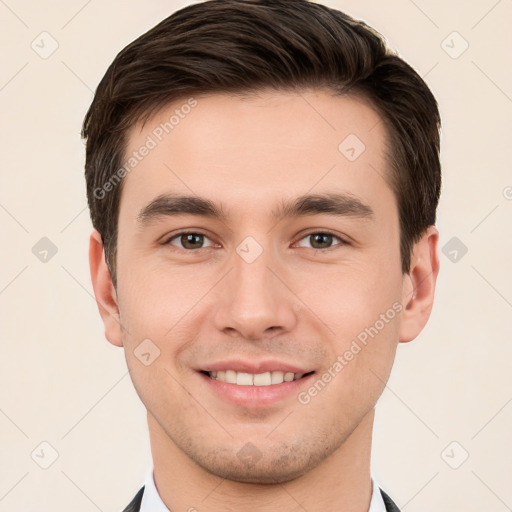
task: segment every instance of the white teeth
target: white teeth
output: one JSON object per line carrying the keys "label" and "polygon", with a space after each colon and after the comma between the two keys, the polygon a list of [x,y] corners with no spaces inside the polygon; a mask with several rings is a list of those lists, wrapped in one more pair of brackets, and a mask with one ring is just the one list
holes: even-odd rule
{"label": "white teeth", "polygon": [[304,374],[295,374],[291,372],[274,371],[257,374],[252,374],[244,372],[237,372],[233,370],[208,372],[209,376],[214,379],[224,382],[246,386],[250,385],[259,386],[268,386],[285,382],[290,382],[302,378]]}
{"label": "white teeth", "polygon": [[273,371],[271,375],[271,383],[274,384],[279,384],[283,382],[284,380],[284,373],[280,371]]}
{"label": "white teeth", "polygon": [[236,384],[237,382],[237,374],[235,371],[231,370],[227,370],[225,373],[225,382]]}
{"label": "white teeth", "polygon": [[253,374],[246,373],[242,372],[237,372],[236,379],[236,384],[239,385],[253,385]]}
{"label": "white teeth", "polygon": [[256,386],[267,386],[271,385],[271,375],[270,371],[265,373],[259,374],[255,374],[253,379],[255,387]]}

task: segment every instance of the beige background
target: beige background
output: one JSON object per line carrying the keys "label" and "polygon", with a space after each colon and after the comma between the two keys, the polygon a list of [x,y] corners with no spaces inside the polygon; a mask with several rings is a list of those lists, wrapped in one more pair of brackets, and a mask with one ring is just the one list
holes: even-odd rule
{"label": "beige background", "polygon": [[[0,0],[2,59],[0,70],[1,145],[0,212],[2,258],[0,268],[1,350],[0,367],[0,511],[121,511],[139,488],[151,459],[144,410],[128,377],[123,352],[106,342],[90,284],[86,243],[90,229],[83,176],[83,146],[78,133],[94,89],[117,52],[130,41],[188,2],[164,1]],[[511,373],[512,339],[512,174],[511,170],[512,70],[510,61],[512,9],[511,0],[393,0],[389,1],[333,0],[326,2],[370,23],[424,76],[439,101],[444,124],[442,142],[444,179],[438,224],[443,249],[454,236],[469,249],[453,263],[450,244],[442,253],[436,303],[429,324],[416,341],[400,346],[391,378],[377,408],[372,472],[404,511],[512,511],[512,380]],[[59,251],[42,263],[31,250],[42,237],[48,237]],[[41,37],[47,52],[56,39],[59,48],[45,60],[30,45],[42,50]],[[51,462],[51,448],[40,443],[48,442],[59,456],[47,470],[39,465]]]}

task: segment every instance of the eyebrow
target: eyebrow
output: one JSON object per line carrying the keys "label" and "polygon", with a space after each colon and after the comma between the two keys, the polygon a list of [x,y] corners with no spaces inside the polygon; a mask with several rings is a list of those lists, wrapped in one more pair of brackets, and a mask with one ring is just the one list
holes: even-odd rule
{"label": "eyebrow", "polygon": [[[371,207],[352,194],[342,193],[327,193],[323,194],[309,194],[298,197],[292,200],[282,200],[278,208],[271,211],[271,215],[274,220],[312,215],[327,214],[373,220],[375,215]],[[139,224],[143,226],[167,216],[191,215],[207,217],[225,222],[228,220],[228,216],[221,206],[208,199],[197,196],[186,196],[174,194],[163,194],[154,199],[139,212],[137,219]]]}

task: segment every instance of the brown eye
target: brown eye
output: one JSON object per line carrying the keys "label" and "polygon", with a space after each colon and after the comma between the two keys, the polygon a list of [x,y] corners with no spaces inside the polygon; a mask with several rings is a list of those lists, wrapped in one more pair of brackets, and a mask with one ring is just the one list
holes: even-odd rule
{"label": "brown eye", "polygon": [[[315,232],[307,235],[300,240],[299,243],[303,240],[308,240],[311,248],[318,250],[329,249],[334,246],[339,245],[343,245],[347,243],[339,237],[335,235],[328,232]],[[333,244],[333,242],[335,239],[342,243],[337,243]],[[299,246],[304,247],[308,247],[308,246],[301,245]]]}
{"label": "brown eye", "polygon": [[214,244],[205,245],[205,240],[209,240],[209,238],[202,234],[197,232],[182,232],[173,236],[167,243],[171,245],[176,246],[183,249],[190,250],[196,250],[211,246]]}

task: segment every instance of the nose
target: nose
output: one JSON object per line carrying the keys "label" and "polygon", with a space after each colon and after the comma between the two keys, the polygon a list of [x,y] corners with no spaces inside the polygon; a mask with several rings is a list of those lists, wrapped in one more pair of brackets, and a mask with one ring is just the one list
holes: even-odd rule
{"label": "nose", "polygon": [[277,259],[273,258],[270,250],[264,250],[254,261],[246,260],[237,253],[233,258],[234,267],[222,282],[214,320],[216,328],[225,333],[232,336],[237,335],[251,341],[266,339],[291,331],[297,323],[297,307],[293,305],[299,301],[287,284],[289,273],[278,264]]}

